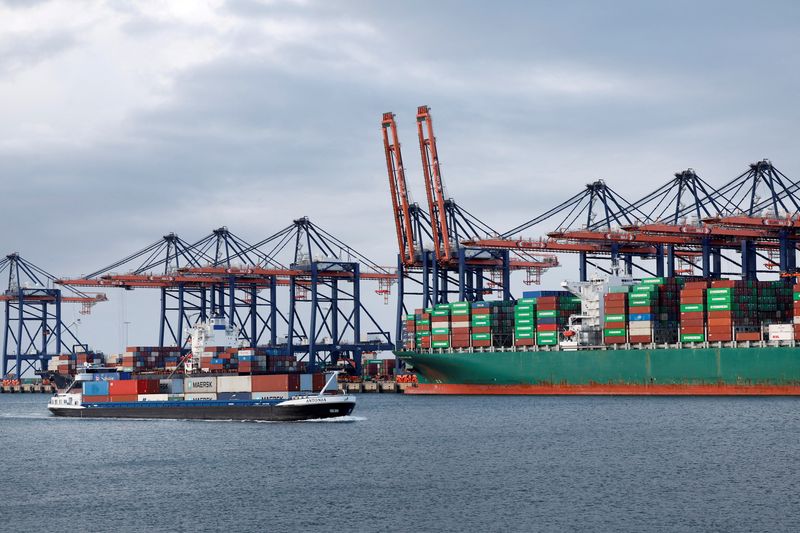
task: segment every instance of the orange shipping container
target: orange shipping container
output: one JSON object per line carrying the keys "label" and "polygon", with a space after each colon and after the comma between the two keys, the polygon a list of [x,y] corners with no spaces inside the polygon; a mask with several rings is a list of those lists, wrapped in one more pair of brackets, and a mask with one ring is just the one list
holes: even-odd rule
{"label": "orange shipping container", "polygon": [[295,374],[276,374],[274,375],[260,375],[251,377],[252,392],[294,391],[298,391],[300,384],[299,375]]}

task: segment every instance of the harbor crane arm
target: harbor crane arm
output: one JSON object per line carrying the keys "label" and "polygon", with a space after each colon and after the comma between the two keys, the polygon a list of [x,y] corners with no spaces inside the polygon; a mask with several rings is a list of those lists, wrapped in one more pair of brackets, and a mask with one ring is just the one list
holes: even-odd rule
{"label": "harbor crane arm", "polygon": [[404,265],[409,266],[414,264],[415,256],[415,242],[410,211],[410,207],[400,144],[398,139],[397,128],[394,114],[389,112],[383,114],[382,123],[382,130],[392,204],[398,242],[398,249]]}
{"label": "harbor crane arm", "polygon": [[421,156],[432,229],[434,246],[437,261],[444,264],[451,260],[450,236],[445,203],[443,182],[441,175],[437,149],[430,112],[428,106],[419,106],[417,113],[417,125]]}

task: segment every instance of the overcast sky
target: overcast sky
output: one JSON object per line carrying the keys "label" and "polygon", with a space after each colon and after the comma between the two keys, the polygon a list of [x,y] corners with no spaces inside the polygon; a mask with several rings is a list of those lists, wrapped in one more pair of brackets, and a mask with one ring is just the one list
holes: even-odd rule
{"label": "overcast sky", "polygon": [[[575,194],[586,182],[602,178],[631,201],[668,180],[675,171],[691,167],[714,185],[741,173],[749,162],[768,157],[790,177],[800,176],[797,99],[800,73],[800,4],[793,2],[515,2],[183,1],[77,2],[0,0],[0,170],[3,204],[3,246],[62,276],[91,272],[172,231],[191,242],[221,225],[254,242],[305,215],[381,263],[392,264],[396,253],[379,120],[385,110],[397,113],[411,193],[422,202],[424,196],[413,120],[417,105],[431,106],[447,191],[469,210],[504,231]],[[103,340],[118,319],[113,302],[95,324],[103,324]],[[552,280],[571,276],[562,269]]]}

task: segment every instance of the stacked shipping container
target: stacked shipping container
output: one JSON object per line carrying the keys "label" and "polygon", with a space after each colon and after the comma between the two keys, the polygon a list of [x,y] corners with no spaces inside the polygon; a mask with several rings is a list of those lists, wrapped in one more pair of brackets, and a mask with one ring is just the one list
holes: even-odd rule
{"label": "stacked shipping container", "polygon": [[603,337],[605,345],[623,344],[627,342],[628,324],[628,291],[629,287],[625,286],[619,287],[611,287],[609,292],[604,295]]}

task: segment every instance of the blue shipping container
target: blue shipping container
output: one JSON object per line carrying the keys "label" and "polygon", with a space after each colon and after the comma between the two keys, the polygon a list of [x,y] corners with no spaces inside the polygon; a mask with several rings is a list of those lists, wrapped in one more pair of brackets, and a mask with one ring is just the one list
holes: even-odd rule
{"label": "blue shipping container", "polygon": [[93,374],[94,381],[104,381],[117,380],[121,379],[120,377],[120,373],[112,372],[114,373],[99,373]]}
{"label": "blue shipping container", "polygon": [[83,394],[91,396],[105,396],[109,395],[109,381],[92,381],[90,382],[83,382]]}
{"label": "blue shipping container", "polygon": [[573,294],[567,291],[538,290],[536,291],[523,291],[523,298],[538,298],[542,297],[563,296],[569,295]]}
{"label": "blue shipping container", "polygon": [[653,315],[648,313],[643,313],[645,314],[632,314],[629,316],[629,320],[632,321],[651,321]]}
{"label": "blue shipping container", "polygon": [[211,364],[224,364],[224,360],[219,358],[212,358],[210,361]]}

